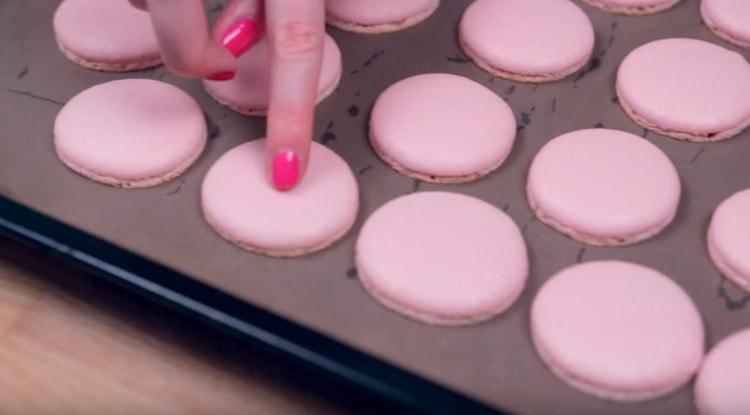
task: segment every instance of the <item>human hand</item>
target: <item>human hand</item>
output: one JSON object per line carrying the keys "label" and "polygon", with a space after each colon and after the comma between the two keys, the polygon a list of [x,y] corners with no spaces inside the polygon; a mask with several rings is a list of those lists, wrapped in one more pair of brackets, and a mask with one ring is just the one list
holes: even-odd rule
{"label": "human hand", "polygon": [[210,36],[204,5],[201,0],[128,0],[135,6],[150,12],[165,63],[170,69],[182,75],[217,80],[227,80],[233,78],[237,63],[236,58],[258,41],[263,25],[269,37],[270,51],[270,92],[267,131],[267,159],[272,184],[279,190],[290,190],[300,181],[307,167],[314,119],[314,110],[323,52],[323,37],[325,21],[324,0],[230,0],[217,21]]}

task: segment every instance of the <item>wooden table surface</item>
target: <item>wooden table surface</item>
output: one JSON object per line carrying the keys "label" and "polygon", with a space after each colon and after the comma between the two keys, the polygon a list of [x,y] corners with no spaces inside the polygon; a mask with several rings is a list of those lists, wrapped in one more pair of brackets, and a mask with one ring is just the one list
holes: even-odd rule
{"label": "wooden table surface", "polygon": [[175,314],[150,306],[145,302],[60,265],[6,240],[0,240],[0,414],[11,414],[338,414],[372,412],[350,402],[344,403],[308,389],[309,377],[275,359],[252,350],[238,341],[228,339]]}

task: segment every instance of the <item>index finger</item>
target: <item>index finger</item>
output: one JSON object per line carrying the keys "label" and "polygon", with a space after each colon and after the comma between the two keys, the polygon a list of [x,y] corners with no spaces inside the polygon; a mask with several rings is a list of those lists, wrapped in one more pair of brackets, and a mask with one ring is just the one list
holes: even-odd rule
{"label": "index finger", "polygon": [[310,146],[314,119],[314,111],[322,61],[324,28],[325,23],[324,0],[273,0],[266,3],[266,13],[267,31],[271,47],[271,60],[270,92],[267,133],[267,149],[272,180],[277,189],[284,190],[294,187],[304,174],[306,169]]}

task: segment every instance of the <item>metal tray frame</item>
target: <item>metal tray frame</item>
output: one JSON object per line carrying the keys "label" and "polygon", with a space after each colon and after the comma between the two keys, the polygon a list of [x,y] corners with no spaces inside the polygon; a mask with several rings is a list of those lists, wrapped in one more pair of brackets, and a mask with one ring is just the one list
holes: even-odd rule
{"label": "metal tray frame", "polygon": [[0,195],[0,234],[36,249],[45,254],[82,269],[91,275],[133,292],[239,338],[260,349],[269,351],[289,361],[358,393],[363,393],[388,401],[403,411],[430,414],[496,414],[501,413],[478,402],[377,359],[282,317],[222,292],[185,275],[63,223]]}

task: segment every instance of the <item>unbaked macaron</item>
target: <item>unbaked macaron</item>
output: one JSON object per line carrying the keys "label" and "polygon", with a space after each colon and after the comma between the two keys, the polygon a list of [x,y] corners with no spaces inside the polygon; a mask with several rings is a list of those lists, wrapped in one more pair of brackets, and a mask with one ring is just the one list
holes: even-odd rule
{"label": "unbaked macaron", "polygon": [[148,13],[131,6],[127,0],[64,0],[58,7],[54,15],[53,24],[58,45],[67,58],[79,65],[88,68],[103,71],[131,71],[161,65],[160,49]]}
{"label": "unbaked macaron", "polygon": [[750,292],[750,188],[736,193],[721,203],[714,213],[708,229],[707,244],[709,255],[716,267],[720,270],[722,274],[745,290]]}
{"label": "unbaked macaron", "polygon": [[653,14],[670,9],[682,0],[583,0],[585,3],[608,12],[629,15],[644,15]]}
{"label": "unbaked macaron", "polygon": [[384,33],[402,30],[416,25],[427,19],[439,7],[439,0],[327,0],[326,5],[326,19],[328,24],[346,31],[362,33]]}
{"label": "unbaked macaron", "polygon": [[[239,113],[252,116],[265,116],[268,110],[270,81],[269,61],[270,57],[270,47],[268,37],[264,37],[242,55],[239,59],[236,75],[233,79],[225,81],[218,81],[204,80],[204,86],[207,92],[219,103]],[[341,76],[341,52],[333,39],[327,33],[324,38],[322,66],[318,85],[317,102],[321,101],[331,94],[337,87]]]}
{"label": "unbaked macaron", "polygon": [[393,168],[403,174],[424,181],[445,183],[470,181],[486,175],[501,165],[511,151],[516,133],[516,121],[512,111],[505,101],[486,87],[467,78],[451,74],[433,73],[409,77],[390,86],[376,100],[371,114],[369,128],[370,141],[377,154]]}
{"label": "unbaked macaron", "polygon": [[590,59],[594,45],[594,31],[590,20],[580,8],[569,0],[476,0],[465,11],[459,25],[459,42],[463,50],[478,66],[497,76],[521,82],[546,82],[562,79],[581,69]]}
{"label": "unbaked macaron", "polygon": [[723,140],[738,134],[750,124],[750,65],[742,55],[714,44],[696,39],[680,38],[669,38],[650,42],[639,47],[628,54],[621,64],[617,73],[616,88],[619,101],[625,112],[637,123],[646,128],[661,134],[691,141],[707,142]]}
{"label": "unbaked macaron", "polygon": [[750,414],[750,359],[750,328],[746,328],[733,334],[719,342],[706,356],[697,377],[694,387],[695,405],[700,415],[737,415]]}
{"label": "unbaked macaron", "polygon": [[60,160],[71,169],[92,180],[114,186],[126,188],[154,186],[167,181],[181,174],[198,158],[205,146],[207,138],[207,128],[204,114],[194,99],[181,90],[167,83],[145,79],[126,79],[113,81],[91,87],[70,99],[61,110],[54,122],[54,145]]}
{"label": "unbaked macaron", "polygon": [[704,327],[699,311],[685,291],[669,278],[654,270],[637,264],[617,261],[599,261],[576,265],[560,271],[543,284],[533,301],[531,308],[531,331],[533,343],[541,359],[557,377],[572,387],[600,398],[625,402],[641,401],[666,395],[686,384],[698,369],[704,352]]}
{"label": "unbaked macaron", "polygon": [[431,324],[451,325],[468,324],[488,319],[510,307],[523,290],[528,274],[528,257],[525,242],[517,225],[501,210],[483,201],[462,194],[443,192],[418,192],[389,201],[373,213],[364,223],[356,244],[356,265],[360,281],[372,296],[387,307],[406,316]]}
{"label": "unbaked macaron", "polygon": [[540,220],[572,238],[591,245],[619,245],[635,243],[653,236],[670,224],[677,212],[681,190],[679,176],[673,164],[661,150],[647,140],[627,132],[605,129],[587,129],[564,134],[548,142],[535,157],[530,168],[527,185],[527,196],[532,209]]}
{"label": "unbaked macaron", "polygon": [[300,256],[324,249],[342,237],[352,226],[356,218],[359,204],[357,182],[350,168],[344,160],[325,146],[313,142],[310,152],[310,161],[305,176],[295,188],[282,192],[274,188],[267,173],[265,139],[258,139],[238,146],[227,152],[210,168],[203,181],[201,193],[201,200],[204,217],[219,235],[236,245],[250,251],[276,257],[289,257]]}
{"label": "unbaked macaron", "polygon": [[727,41],[739,46],[746,48],[750,48],[750,1],[744,0],[702,0],[700,9],[702,18],[705,24],[713,33]]}

